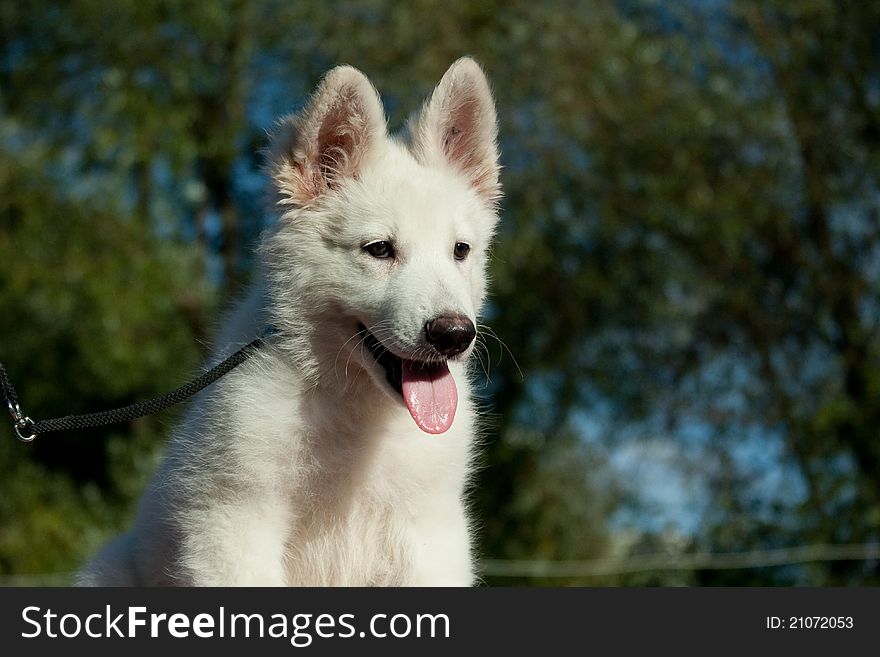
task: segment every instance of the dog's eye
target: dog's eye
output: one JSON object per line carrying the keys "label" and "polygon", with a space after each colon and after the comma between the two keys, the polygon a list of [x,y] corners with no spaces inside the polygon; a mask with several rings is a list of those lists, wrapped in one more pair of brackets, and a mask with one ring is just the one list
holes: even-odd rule
{"label": "dog's eye", "polygon": [[366,244],[362,247],[367,253],[376,258],[390,258],[394,257],[394,250],[392,244],[388,241],[381,240]]}
{"label": "dog's eye", "polygon": [[463,242],[459,242],[455,244],[454,251],[454,256],[456,260],[461,261],[465,259],[469,253],[470,249],[471,248],[469,244]]}

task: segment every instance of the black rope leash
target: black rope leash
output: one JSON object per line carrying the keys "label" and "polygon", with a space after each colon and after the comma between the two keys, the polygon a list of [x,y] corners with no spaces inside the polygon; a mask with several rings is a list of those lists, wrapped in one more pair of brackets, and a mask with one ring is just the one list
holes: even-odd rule
{"label": "black rope leash", "polygon": [[125,422],[159,412],[181,402],[194,395],[231,371],[251,357],[259,348],[265,345],[265,336],[274,331],[270,328],[263,336],[249,343],[212,368],[188,383],[164,395],[148,400],[111,410],[80,415],[70,415],[54,419],[35,421],[23,413],[20,408],[17,394],[10,381],[4,365],[0,361],[0,389],[13,420],[14,428],[18,439],[24,442],[31,442],[39,435],[54,432],[92,428],[117,423]]}

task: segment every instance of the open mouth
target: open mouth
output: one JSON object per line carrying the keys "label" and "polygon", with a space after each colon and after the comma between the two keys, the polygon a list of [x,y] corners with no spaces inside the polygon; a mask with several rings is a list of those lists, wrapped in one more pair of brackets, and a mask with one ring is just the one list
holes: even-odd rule
{"label": "open mouth", "polygon": [[455,382],[445,360],[428,362],[402,358],[390,352],[361,322],[358,327],[364,336],[363,342],[371,356],[386,372],[386,378],[393,390],[400,394],[412,417],[420,428],[427,433],[436,434],[445,433],[451,426],[454,418],[458,400]]}
{"label": "open mouth", "polygon": [[364,324],[360,323],[358,327],[360,332],[364,335],[363,342],[370,354],[378,364],[384,368],[386,372],[386,378],[393,389],[402,395],[402,359],[398,357],[384,347],[380,341],[368,330]]}

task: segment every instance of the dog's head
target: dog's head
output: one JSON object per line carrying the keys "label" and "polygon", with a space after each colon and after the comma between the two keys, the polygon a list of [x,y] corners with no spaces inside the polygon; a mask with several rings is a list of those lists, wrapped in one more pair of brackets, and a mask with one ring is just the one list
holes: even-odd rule
{"label": "dog's head", "polygon": [[359,70],[341,65],[328,73],[302,113],[281,122],[273,138],[269,166],[282,216],[277,229],[265,244],[274,318],[282,332],[287,332],[299,357],[308,360],[311,376],[328,379],[330,385],[356,385],[360,369],[369,373],[369,382],[405,404],[422,430],[440,434],[451,426],[457,402],[456,381],[448,366],[463,376],[461,364],[474,349],[477,317],[486,292],[485,261],[497,219],[496,202],[500,195],[496,115],[489,86],[479,65],[465,57],[450,67],[420,112],[409,124],[409,139],[389,137],[381,101],[368,79]]}

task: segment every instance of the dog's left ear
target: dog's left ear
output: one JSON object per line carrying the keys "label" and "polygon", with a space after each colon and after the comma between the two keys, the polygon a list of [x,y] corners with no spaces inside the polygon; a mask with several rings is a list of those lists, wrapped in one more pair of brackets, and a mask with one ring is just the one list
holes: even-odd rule
{"label": "dog's left ear", "polygon": [[281,121],[274,132],[269,153],[269,171],[275,182],[281,204],[308,206],[328,192],[338,187],[346,178],[356,178],[377,141],[386,134],[384,111],[376,90],[362,72],[350,66],[338,66],[327,73],[301,113]]}
{"label": "dog's left ear", "polygon": [[491,204],[500,197],[496,111],[488,82],[480,66],[471,58],[463,57],[451,65],[418,116],[410,126],[414,155],[425,165],[439,167],[451,167],[463,175],[482,198]]}

